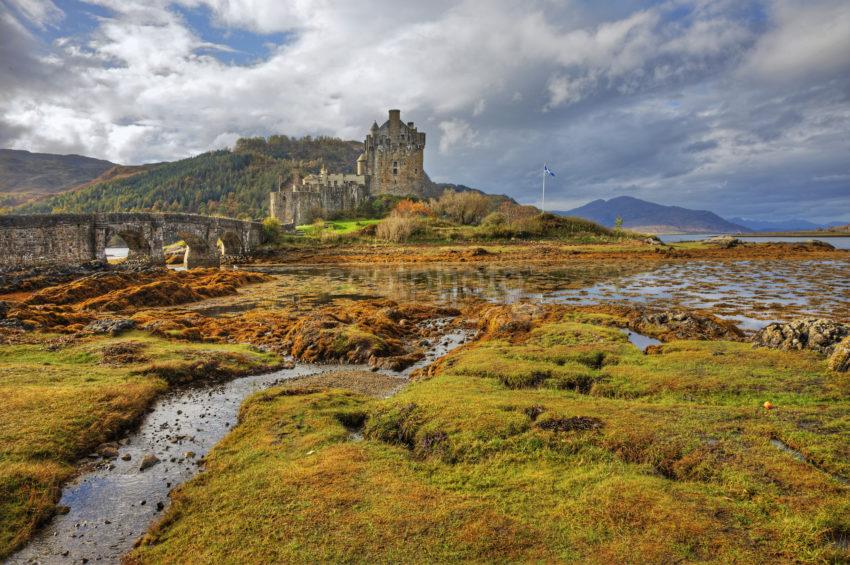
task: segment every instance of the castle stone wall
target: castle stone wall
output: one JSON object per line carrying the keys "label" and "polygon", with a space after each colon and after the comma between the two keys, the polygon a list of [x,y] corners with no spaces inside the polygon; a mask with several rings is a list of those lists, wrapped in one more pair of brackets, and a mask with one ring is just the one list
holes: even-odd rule
{"label": "castle stone wall", "polygon": [[328,175],[324,172],[320,175],[306,177],[300,186],[281,187],[279,191],[270,193],[270,214],[284,225],[292,227],[309,223],[315,219],[330,214],[355,210],[364,201],[368,193],[365,178],[354,175]]}

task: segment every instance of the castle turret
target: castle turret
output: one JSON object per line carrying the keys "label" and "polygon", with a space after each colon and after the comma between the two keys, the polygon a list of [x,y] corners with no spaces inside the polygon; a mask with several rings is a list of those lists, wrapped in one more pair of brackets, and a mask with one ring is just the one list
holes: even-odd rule
{"label": "castle turret", "polygon": [[365,175],[366,173],[367,159],[365,151],[364,153],[361,153],[357,160],[356,167],[356,175]]}

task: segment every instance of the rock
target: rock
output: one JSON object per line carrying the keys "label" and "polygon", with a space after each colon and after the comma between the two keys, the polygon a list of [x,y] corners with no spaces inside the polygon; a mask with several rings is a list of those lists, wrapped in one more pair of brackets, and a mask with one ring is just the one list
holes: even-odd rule
{"label": "rock", "polygon": [[667,245],[659,239],[659,238],[655,236],[644,238],[643,243],[650,245],[657,246],[662,246]]}
{"label": "rock", "polygon": [[69,513],[71,508],[65,505],[57,505],[56,508],[56,513],[61,515],[65,515]]}
{"label": "rock", "polygon": [[834,347],[833,351],[828,361],[828,365],[831,370],[838,372],[847,372],[850,368],[850,337],[847,337]]}
{"label": "rock", "polygon": [[833,250],[836,248],[832,244],[819,240],[808,240],[804,243],[809,246],[819,248],[826,250]]}
{"label": "rock", "polygon": [[424,358],[424,354],[420,352],[414,352],[409,354],[403,355],[384,357],[380,357],[373,355],[368,360],[369,365],[374,369],[386,369],[394,371],[401,371],[414,364]]}
{"label": "rock", "polygon": [[4,319],[0,320],[0,327],[8,329],[18,330],[25,331],[31,331],[35,329],[36,325],[28,321],[23,321],[17,318],[11,318],[9,319]]}
{"label": "rock", "polygon": [[109,459],[114,459],[118,457],[119,453],[117,445],[109,444],[104,444],[99,446],[97,450],[98,453],[101,457]]}
{"label": "rock", "polygon": [[7,314],[10,307],[8,303],[4,301],[0,301],[0,319],[5,319]]}
{"label": "rock", "polygon": [[476,247],[468,250],[465,253],[466,256],[473,257],[488,256],[493,254],[485,249],[480,247]]}
{"label": "rock", "polygon": [[823,354],[830,354],[838,343],[850,335],[850,325],[826,319],[807,318],[785,323],[771,323],[753,336],[752,341],[759,346],[785,350],[813,350]]}
{"label": "rock", "polygon": [[131,460],[131,456],[128,452],[121,457],[121,459],[124,461],[129,461]]}
{"label": "rock", "polygon": [[140,464],[139,470],[144,471],[155,465],[161,461],[153,454],[146,454],[143,458]]}
{"label": "rock", "polygon": [[135,321],[130,319],[104,319],[92,322],[85,327],[85,330],[97,334],[108,334],[114,336],[128,330],[134,329],[136,325]]}
{"label": "rock", "polygon": [[705,239],[702,242],[713,245],[726,249],[738,246],[743,242],[739,239],[731,236],[726,235],[716,236]]}
{"label": "rock", "polygon": [[635,331],[652,335],[657,338],[660,334],[664,339],[730,340],[735,341],[741,341],[745,335],[734,324],[717,318],[713,316],[684,311],[671,311],[655,312],[639,311],[638,315],[630,318],[630,327]]}
{"label": "rock", "polygon": [[160,501],[158,502],[157,503],[156,508],[158,512],[162,511],[164,508],[164,503]]}

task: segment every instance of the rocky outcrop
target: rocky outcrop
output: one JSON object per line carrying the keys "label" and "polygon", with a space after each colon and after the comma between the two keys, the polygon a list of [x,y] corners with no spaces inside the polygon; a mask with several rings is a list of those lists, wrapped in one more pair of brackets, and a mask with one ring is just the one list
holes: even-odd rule
{"label": "rocky outcrop", "polygon": [[836,249],[832,244],[819,240],[808,240],[804,242],[806,246],[828,250],[832,250]]}
{"label": "rocky outcrop", "polygon": [[725,235],[721,236],[717,236],[705,239],[704,242],[708,244],[715,245],[722,248],[728,249],[739,245],[743,242],[739,239],[731,236]]}
{"label": "rocky outcrop", "polygon": [[732,323],[709,315],[683,311],[674,311],[652,312],[643,311],[634,316],[629,316],[629,326],[635,331],[665,340],[678,339],[703,340],[724,340],[739,341],[744,338],[744,333]]}
{"label": "rocky outcrop", "polygon": [[84,329],[90,332],[98,334],[108,334],[112,336],[115,336],[121,333],[135,328],[136,324],[134,320],[130,319],[104,319],[100,320],[97,320],[87,325]]}
{"label": "rocky outcrop", "polygon": [[753,336],[752,340],[757,345],[771,348],[787,350],[812,350],[825,354],[832,353],[836,345],[850,334],[850,325],[825,319],[807,318],[785,323],[771,323]]}

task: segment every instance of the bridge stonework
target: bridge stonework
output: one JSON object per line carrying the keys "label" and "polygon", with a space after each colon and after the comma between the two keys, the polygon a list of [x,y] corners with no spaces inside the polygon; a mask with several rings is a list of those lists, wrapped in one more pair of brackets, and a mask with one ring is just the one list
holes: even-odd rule
{"label": "bridge stonework", "polygon": [[109,213],[97,214],[0,215],[0,267],[79,263],[94,260],[106,260],[105,247],[114,236],[119,236],[129,245],[128,261],[164,264],[163,245],[183,240],[187,246],[184,262],[187,268],[219,266],[222,256],[242,255],[249,252],[262,242],[263,232],[261,223],[233,219],[186,214],[148,213]]}

